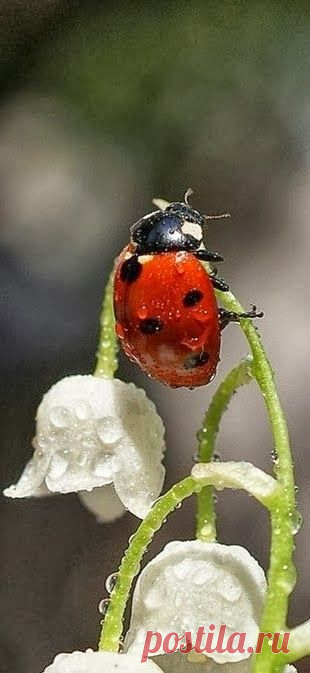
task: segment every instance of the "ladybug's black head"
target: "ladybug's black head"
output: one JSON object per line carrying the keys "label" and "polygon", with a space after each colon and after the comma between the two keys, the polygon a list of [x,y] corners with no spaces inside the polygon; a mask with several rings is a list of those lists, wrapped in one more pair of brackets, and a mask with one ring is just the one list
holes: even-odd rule
{"label": "ladybug's black head", "polygon": [[161,252],[176,251],[188,251],[197,250],[201,245],[203,237],[202,227],[205,223],[205,217],[185,203],[173,202],[164,211],[158,210],[144,217],[131,227],[131,241],[137,246],[136,249],[137,254],[152,254]]}

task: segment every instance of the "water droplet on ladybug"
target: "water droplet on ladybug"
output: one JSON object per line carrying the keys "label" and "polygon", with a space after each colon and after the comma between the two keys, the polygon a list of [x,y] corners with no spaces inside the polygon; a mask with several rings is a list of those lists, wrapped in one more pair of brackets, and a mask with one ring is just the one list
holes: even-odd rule
{"label": "water droplet on ladybug", "polygon": [[145,306],[143,306],[138,309],[137,314],[139,319],[144,320],[146,317],[147,319],[147,310]]}
{"label": "water droplet on ladybug", "polygon": [[125,333],[124,335],[124,330],[122,326],[119,322],[116,322],[115,325],[115,331],[117,335],[120,339],[124,339]]}

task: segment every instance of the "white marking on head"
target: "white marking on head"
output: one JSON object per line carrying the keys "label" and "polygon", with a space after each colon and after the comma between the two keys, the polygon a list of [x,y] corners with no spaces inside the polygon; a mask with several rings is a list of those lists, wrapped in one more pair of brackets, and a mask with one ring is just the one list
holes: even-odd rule
{"label": "white marking on head", "polygon": [[203,236],[202,232],[202,228],[199,224],[186,221],[185,221],[181,228],[182,232],[186,235],[189,235],[200,241],[201,241]]}
{"label": "white marking on head", "polygon": [[152,255],[139,255],[139,262],[142,264],[146,264],[144,263],[148,262],[153,259],[154,256]]}

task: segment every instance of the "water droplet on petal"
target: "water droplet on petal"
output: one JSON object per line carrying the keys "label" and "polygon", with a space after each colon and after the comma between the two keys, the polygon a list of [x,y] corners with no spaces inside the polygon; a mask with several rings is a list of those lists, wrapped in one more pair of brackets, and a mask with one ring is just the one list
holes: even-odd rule
{"label": "water droplet on petal", "polygon": [[71,414],[69,410],[64,407],[58,406],[53,408],[52,407],[50,414],[50,420],[53,425],[58,428],[62,428],[67,426],[70,425],[71,418]]}
{"label": "water droplet on petal", "polygon": [[75,413],[78,419],[83,421],[90,417],[91,413],[91,409],[88,403],[83,401],[84,400],[81,400],[76,403],[75,409]]}
{"label": "water droplet on petal", "polygon": [[192,579],[193,583],[194,584],[199,586],[204,584],[208,581],[209,577],[209,572],[204,569],[202,569],[196,571]]}
{"label": "water droplet on petal", "polygon": [[64,455],[63,451],[57,451],[52,457],[51,462],[48,469],[48,475],[50,479],[55,480],[59,479],[63,476],[67,469],[69,464],[68,458]]}
{"label": "water droplet on petal", "polygon": [[81,467],[83,467],[87,464],[88,458],[89,455],[87,450],[83,449],[85,450],[81,450],[78,455],[76,460],[77,464]]}
{"label": "water droplet on petal", "polygon": [[47,439],[44,434],[39,434],[37,438],[36,439],[36,444],[39,449],[44,450],[44,449],[47,445]]}
{"label": "water droplet on petal", "polygon": [[98,419],[96,426],[98,436],[102,442],[108,444],[117,442],[121,438],[123,434],[123,430],[122,425],[119,419],[112,417],[107,417]]}
{"label": "water droplet on petal", "polygon": [[89,452],[90,451],[95,450],[97,446],[97,444],[94,438],[91,436],[85,435],[82,441],[82,445],[85,450]]}
{"label": "water droplet on petal", "polygon": [[107,451],[103,451],[98,453],[95,458],[93,462],[93,473],[95,476],[102,477],[110,478],[112,474],[112,466],[111,461],[114,453]]}

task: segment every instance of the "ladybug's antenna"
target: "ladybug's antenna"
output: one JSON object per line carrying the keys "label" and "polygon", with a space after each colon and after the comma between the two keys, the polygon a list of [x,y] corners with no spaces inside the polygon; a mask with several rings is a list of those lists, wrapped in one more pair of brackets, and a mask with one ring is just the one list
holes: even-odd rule
{"label": "ladybug's antenna", "polygon": [[[222,213],[224,214],[215,215],[211,214],[209,215],[204,214],[203,217],[205,220],[226,218],[230,217],[230,213]],[[184,197],[184,202],[187,207],[191,207],[189,201],[189,197],[191,197],[194,193],[193,189],[189,187],[186,191]]]}
{"label": "ladybug's antenna", "polygon": [[209,215],[204,214],[203,216],[205,220],[216,219],[226,218],[230,217],[230,213],[222,213],[224,214],[215,215],[207,214]]}
{"label": "ladybug's antenna", "polygon": [[194,192],[192,188],[188,188],[185,193],[184,198],[184,202],[186,206],[190,207],[189,200],[188,200],[190,196],[192,196]]}

